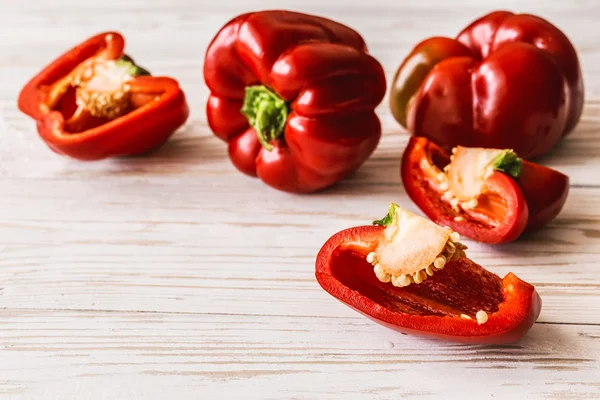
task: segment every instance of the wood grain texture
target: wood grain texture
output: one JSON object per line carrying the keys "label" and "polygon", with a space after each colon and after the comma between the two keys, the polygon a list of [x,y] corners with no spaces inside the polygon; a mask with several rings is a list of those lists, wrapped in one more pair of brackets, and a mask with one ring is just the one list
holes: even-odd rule
{"label": "wood grain texture", "polygon": [[328,318],[283,316],[275,317],[241,314],[205,314],[14,310],[0,311],[3,322],[0,339],[12,343],[3,353],[14,360],[13,370],[3,370],[0,394],[22,394],[25,387],[32,398],[112,398],[127,399],[142,395],[152,398],[171,398],[175,385],[180,398],[233,398],[245,393],[258,393],[260,398],[365,398],[381,397],[386,398],[464,398],[465,392],[483,397],[493,392],[500,399],[516,392],[542,398],[553,398],[558,392],[566,396],[575,393],[593,398],[600,388],[597,373],[600,363],[592,354],[600,352],[600,326],[537,324],[520,344],[501,346],[474,346],[456,345],[398,335],[355,316]]}
{"label": "wood grain texture", "polygon": [[[600,41],[597,34],[600,5],[596,0],[560,1],[452,1],[359,1],[285,0],[200,2],[188,0],[152,1],[0,0],[0,193],[0,399],[67,399],[258,398],[262,399],[417,398],[599,398],[600,387]],[[210,134],[203,111],[208,92],[202,78],[202,59],[209,40],[226,21],[242,12],[269,8],[288,8],[334,18],[357,29],[364,36],[373,55],[381,61],[389,79],[412,45],[430,35],[454,35],[470,20],[498,8],[540,14],[560,26],[573,41],[580,54],[586,87],[586,104],[580,126],[542,162],[571,176],[571,192],[562,214],[543,231],[510,245],[487,246],[467,241],[471,258],[502,276],[511,271],[536,286],[544,302],[541,316],[526,338],[511,346],[462,346],[400,335],[368,321],[323,292],[314,279],[315,253],[330,235],[345,227],[366,224],[385,213],[389,200],[419,213],[407,197],[399,178],[400,156],[409,136],[393,121],[385,98],[377,110],[385,131],[378,150],[357,173],[325,192],[302,196],[279,193],[237,172],[228,160],[224,144]],[[56,156],[38,138],[32,122],[16,109],[16,97],[22,85],[46,63],[85,37],[115,28],[127,37],[127,51],[154,73],[175,76],[186,92],[192,113],[188,123],[162,148],[142,158],[83,163]]]}

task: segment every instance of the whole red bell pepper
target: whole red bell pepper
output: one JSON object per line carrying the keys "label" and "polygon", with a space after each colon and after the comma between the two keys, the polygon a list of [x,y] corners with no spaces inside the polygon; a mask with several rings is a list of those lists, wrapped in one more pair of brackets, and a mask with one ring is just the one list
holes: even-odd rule
{"label": "whole red bell pepper", "polygon": [[435,223],[446,226],[472,239],[487,243],[503,243],[515,240],[524,233],[539,230],[559,214],[566,201],[569,188],[569,177],[555,170],[523,159],[510,150],[456,147],[453,156],[425,137],[411,137],[402,158],[401,177],[405,190],[414,203]]}
{"label": "whole red bell pepper", "polygon": [[541,309],[541,299],[534,287],[510,272],[503,279],[488,271],[468,258],[457,234],[430,221],[400,208],[392,202],[388,216],[370,226],[359,226],[340,231],[327,240],[319,252],[316,261],[316,278],[321,287],[335,298],[374,321],[387,327],[404,333],[462,343],[479,344],[496,344],[514,342],[526,334],[539,316]]}
{"label": "whole red bell pepper", "polygon": [[123,53],[125,42],[123,36],[116,32],[105,32],[90,38],[69,50],[47,66],[28,82],[21,91],[18,100],[18,108],[36,121],[39,135],[54,152],[81,160],[96,160],[109,157],[138,155],[159,147],[188,119],[189,111],[185,97],[177,81],[168,77],[155,77]]}
{"label": "whole red bell pepper", "polygon": [[427,137],[447,150],[457,145],[474,147],[509,148],[528,160],[545,154],[577,125],[581,115],[584,99],[583,79],[576,50],[563,32],[546,20],[533,15],[496,11],[479,18],[464,29],[456,38],[432,37],[418,44],[405,59],[394,75],[390,96],[390,106],[395,119],[413,135]]}
{"label": "whole red bell pepper", "polygon": [[332,185],[356,170],[372,153],[378,144],[381,134],[380,122],[374,110],[384,97],[386,89],[385,75],[381,65],[367,53],[365,42],[357,32],[336,22],[316,16],[294,12],[277,10],[243,14],[228,22],[213,39],[206,52],[204,68],[205,81],[211,92],[206,109],[209,124],[215,135],[228,143],[229,156],[234,166],[243,173],[259,178],[271,187],[288,192],[313,192]]}

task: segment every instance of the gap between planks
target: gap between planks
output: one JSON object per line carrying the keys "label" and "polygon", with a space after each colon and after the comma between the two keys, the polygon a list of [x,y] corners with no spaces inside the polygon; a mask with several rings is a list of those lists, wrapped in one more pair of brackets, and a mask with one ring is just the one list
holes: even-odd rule
{"label": "gap between planks", "polygon": [[[140,314],[163,315],[183,315],[226,316],[260,317],[271,318],[279,318],[283,317],[302,318],[358,320],[364,320],[365,318],[361,316],[350,317],[346,316],[341,316],[337,317],[333,316],[303,315],[271,314],[249,313],[231,313],[209,312],[172,311],[136,310],[91,309],[81,308],[22,308],[6,307],[0,309],[0,315],[4,312],[53,312],[76,312],[97,313],[112,314],[116,315],[123,314]],[[600,326],[600,323],[574,323],[568,322],[536,321],[535,324],[548,325],[590,326]]]}

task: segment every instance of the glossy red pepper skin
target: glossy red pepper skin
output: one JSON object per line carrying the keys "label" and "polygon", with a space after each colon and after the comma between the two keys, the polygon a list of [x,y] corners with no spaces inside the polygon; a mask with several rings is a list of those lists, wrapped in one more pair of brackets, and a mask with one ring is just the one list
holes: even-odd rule
{"label": "glossy red pepper skin", "polygon": [[390,106],[395,117],[413,135],[426,137],[448,150],[457,145],[472,147],[503,148],[512,149],[525,159],[531,159],[548,153],[562,138],[573,130],[581,116],[584,99],[583,79],[577,53],[566,35],[549,22],[537,16],[496,11],[477,19],[463,30],[455,39],[435,37],[420,42],[407,57],[397,71],[393,81],[390,97]]}
{"label": "glossy red pepper skin", "polygon": [[[515,342],[525,335],[537,319],[541,311],[542,301],[534,287],[511,273],[502,279],[487,271],[467,258],[449,262],[444,270],[436,273],[420,285],[413,284],[405,288],[395,287],[390,283],[380,282],[374,275],[372,265],[365,260],[366,255],[377,247],[378,242],[382,240],[384,228],[380,226],[360,226],[343,230],[333,235],[322,247],[316,259],[316,278],[321,287],[338,300],[381,325],[403,333],[453,342],[472,344],[501,344]],[[461,308],[471,308],[484,298],[482,292],[492,292],[499,298],[495,313],[488,313],[488,321],[480,326],[475,319],[465,319],[460,316]],[[433,290],[441,281],[451,293],[445,299]],[[457,280],[452,270],[467,272]],[[464,288],[471,284],[479,289],[470,292]],[[480,276],[485,276],[486,280],[478,280]]]}
{"label": "glossy red pepper skin", "polygon": [[[485,211],[487,215],[470,212],[457,213],[449,203],[442,199],[444,191],[439,188],[439,184],[429,166],[434,163],[440,171],[450,162],[449,154],[436,144],[423,137],[411,137],[403,155],[400,174],[406,192],[411,199],[431,220],[440,225],[449,227],[463,235],[477,241],[491,244],[506,243],[518,239],[522,234],[537,231],[554,219],[560,212],[566,201],[569,188],[569,177],[553,169],[523,160],[519,177],[513,178],[501,172],[495,171],[485,184],[494,193],[496,205]],[[464,217],[464,221],[455,221],[456,216]]]}
{"label": "glossy red pepper skin", "polygon": [[555,170],[529,161],[523,160],[520,176],[515,179],[524,194],[529,211],[529,215],[525,233],[535,232],[542,228],[558,216],[567,200],[570,180],[568,176]]}
{"label": "glossy red pepper skin", "polygon": [[[227,142],[231,161],[242,173],[259,178],[271,187],[288,192],[314,192],[334,184],[360,167],[373,152],[380,140],[381,124],[373,109],[383,100],[386,89],[385,75],[381,65],[367,53],[367,47],[361,36],[350,28],[325,18],[293,12],[276,10],[243,14],[228,22],[213,39],[206,52],[204,68],[205,81],[211,92],[206,109],[209,125],[216,136]],[[282,136],[270,144],[275,148],[271,151],[261,146],[254,130],[240,111],[243,105],[246,88],[252,85],[264,85],[289,104],[290,111]]]}
{"label": "glossy red pepper skin", "polygon": [[[125,40],[118,32],[104,32],[88,39],[64,53],[43,69],[24,86],[18,98],[18,106],[21,111],[35,120],[39,135],[53,152],[76,159],[89,161],[121,156],[134,156],[148,152],[164,144],[179,127],[184,124],[190,114],[185,96],[177,81],[169,77],[137,76],[128,83],[131,88],[132,103],[136,105],[135,109],[115,119],[107,120],[90,117],[79,120],[73,120],[71,114],[75,107],[73,99],[69,101],[61,88],[70,74],[82,63],[89,59],[115,60],[124,55]],[[76,127],[77,133],[71,130]]]}

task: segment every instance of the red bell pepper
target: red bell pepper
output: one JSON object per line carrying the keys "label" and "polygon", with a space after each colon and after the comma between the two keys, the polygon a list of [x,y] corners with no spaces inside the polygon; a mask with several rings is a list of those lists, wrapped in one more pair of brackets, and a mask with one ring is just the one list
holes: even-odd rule
{"label": "red bell pepper", "polygon": [[386,89],[385,75],[381,66],[367,51],[366,44],[357,32],[336,22],[316,16],[287,11],[263,11],[240,15],[227,23],[212,40],[206,52],[204,68],[205,81],[211,92],[206,109],[209,124],[215,135],[228,144],[229,157],[236,168],[247,175],[260,178],[266,184],[279,190],[290,192],[313,192],[332,185],[356,170],[372,153],[378,144],[381,134],[380,122],[374,110],[384,97]]}
{"label": "red bell pepper", "polygon": [[463,30],[456,38],[432,37],[418,44],[400,65],[393,79],[389,103],[395,119],[413,135],[427,137],[447,150],[458,145],[471,147],[510,148],[527,160],[545,154],[577,125],[582,112],[584,97],[583,79],[576,50],[563,32],[549,22],[537,16],[498,11],[479,18]]}
{"label": "red bell pepper", "polygon": [[462,343],[481,344],[496,344],[513,342],[525,335],[539,316],[541,309],[541,299],[534,287],[511,273],[502,278],[488,271],[468,258],[456,232],[441,227],[426,219],[401,209],[392,203],[389,214],[373,226],[360,226],[343,230],[335,234],[323,245],[316,259],[316,278],[321,287],[335,298],[371,319],[389,328],[405,333]]}
{"label": "red bell pepper", "polygon": [[522,159],[510,150],[457,147],[452,156],[439,146],[423,137],[412,137],[404,152],[401,167],[401,176],[406,192],[415,204],[435,223],[446,226],[472,239],[487,243],[502,243],[515,240],[524,233],[539,230],[559,214],[566,201],[569,188],[569,177],[555,170]]}
{"label": "red bell pepper", "polygon": [[176,80],[168,77],[155,77],[139,66],[128,56],[123,53],[125,40],[118,32],[105,32],[92,37],[69,50],[47,66],[27,83],[20,93],[18,100],[19,109],[36,121],[39,135],[54,152],[81,160],[96,160],[109,157],[138,155],[159,147],[187,120],[189,112],[185,97]]}

